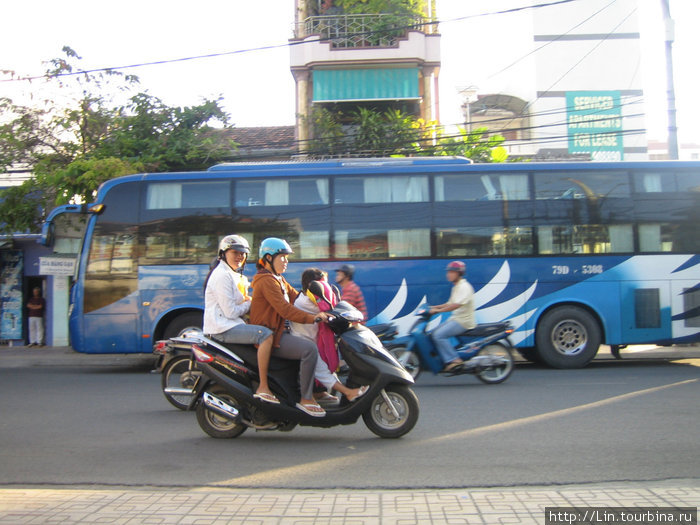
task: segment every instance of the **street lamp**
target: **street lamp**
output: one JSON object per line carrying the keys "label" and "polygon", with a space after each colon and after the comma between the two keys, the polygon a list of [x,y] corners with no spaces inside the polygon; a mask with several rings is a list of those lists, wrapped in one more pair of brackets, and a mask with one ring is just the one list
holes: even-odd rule
{"label": "street lamp", "polygon": [[471,133],[471,112],[470,108],[471,104],[477,100],[478,87],[471,85],[470,86],[458,88],[458,92],[462,97],[464,101],[462,106],[465,110],[465,119],[468,133]]}

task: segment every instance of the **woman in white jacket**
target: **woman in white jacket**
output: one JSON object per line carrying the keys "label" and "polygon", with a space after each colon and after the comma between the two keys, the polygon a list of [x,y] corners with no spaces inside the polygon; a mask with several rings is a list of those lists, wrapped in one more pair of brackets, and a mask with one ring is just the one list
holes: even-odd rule
{"label": "woman in white jacket", "polygon": [[[208,276],[205,286],[205,306],[203,324],[204,333],[224,343],[245,344],[257,345],[259,362],[269,362],[273,339],[273,331],[263,326],[246,324],[242,317],[250,310],[251,298],[248,292],[249,284],[247,278],[242,274],[250,248],[246,239],[238,235],[228,235],[220,241],[218,253],[218,262]],[[267,367],[260,367],[260,385],[254,397],[266,402],[279,403],[278,399],[270,390],[267,380]]]}

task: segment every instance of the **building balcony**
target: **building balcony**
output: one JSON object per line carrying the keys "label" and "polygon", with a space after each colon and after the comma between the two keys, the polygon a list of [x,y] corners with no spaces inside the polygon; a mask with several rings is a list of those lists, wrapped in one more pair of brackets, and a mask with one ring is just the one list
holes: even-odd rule
{"label": "building balcony", "polygon": [[384,14],[345,14],[341,15],[313,16],[307,18],[296,27],[295,34],[295,39],[304,39],[310,36],[317,36],[321,40],[330,42],[331,48],[338,49],[379,47],[395,47],[400,39],[406,39],[409,31],[417,31],[425,33],[434,33],[434,25],[429,23],[425,18]]}
{"label": "building balcony", "polygon": [[[337,67],[358,65],[373,67],[372,65],[391,64],[421,67],[426,66],[440,66],[440,33],[425,31],[429,26],[403,26],[400,32],[397,28],[392,35],[385,31],[371,34],[367,31],[362,31],[348,32],[347,28],[353,19],[364,20],[365,27],[369,26],[368,18],[376,20],[386,15],[343,15],[339,16],[320,16],[307,18],[304,25],[310,27],[307,35],[301,30],[290,49],[290,64],[292,71],[318,67]],[[329,18],[344,23],[345,29],[334,30],[329,23]],[[323,25],[319,24],[315,26],[318,30],[314,30],[314,22],[317,18],[323,20]]]}

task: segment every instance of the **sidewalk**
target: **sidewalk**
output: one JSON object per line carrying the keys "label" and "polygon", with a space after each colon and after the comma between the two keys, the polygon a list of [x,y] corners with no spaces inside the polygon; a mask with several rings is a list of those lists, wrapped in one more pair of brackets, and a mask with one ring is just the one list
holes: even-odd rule
{"label": "sidewalk", "polygon": [[315,490],[233,489],[210,487],[181,489],[144,487],[97,487],[84,488],[62,487],[0,488],[0,523],[9,525],[51,523],[90,524],[235,524],[369,524],[545,524],[545,507],[696,507],[700,506],[700,480],[668,480],[651,482],[625,482],[563,486],[422,490]]}

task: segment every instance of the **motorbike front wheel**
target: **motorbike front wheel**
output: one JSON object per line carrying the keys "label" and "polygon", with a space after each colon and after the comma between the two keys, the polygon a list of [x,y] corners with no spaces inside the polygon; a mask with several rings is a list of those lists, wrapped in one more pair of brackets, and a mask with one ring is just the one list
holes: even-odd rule
{"label": "motorbike front wheel", "polygon": [[481,370],[477,373],[477,377],[483,382],[489,384],[494,384],[503,382],[510,376],[513,371],[514,365],[514,361],[510,347],[498,342],[486,346],[479,352],[479,356],[488,356],[499,360],[500,364]]}
{"label": "motorbike front wheel", "polygon": [[196,381],[201,373],[193,369],[193,364],[189,355],[182,355],[173,358],[167,363],[163,369],[161,379],[161,383],[164,395],[172,405],[181,410],[187,410],[192,399],[191,395],[182,395],[166,393],[166,387],[192,389],[195,385]]}
{"label": "motorbike front wheel", "polygon": [[421,366],[420,359],[417,353],[411,350],[408,350],[406,346],[399,345],[397,346],[388,346],[387,349],[392,356],[401,364],[412,377],[415,381],[421,373]]}
{"label": "motorbike front wheel", "polygon": [[362,417],[368,429],[381,438],[398,438],[409,432],[416,424],[419,414],[419,405],[417,396],[409,387],[402,385],[389,385],[373,399],[369,409],[363,413]]}
{"label": "motorbike front wheel", "polygon": [[[240,436],[248,427],[242,424],[238,423],[211,410],[210,410],[201,399],[197,405],[196,412],[197,420],[202,430],[211,437],[218,438],[234,438]],[[207,392],[221,399],[227,403],[234,406],[238,406],[238,402],[234,396],[218,385],[214,385],[207,388]]]}

